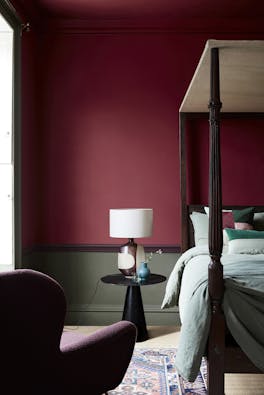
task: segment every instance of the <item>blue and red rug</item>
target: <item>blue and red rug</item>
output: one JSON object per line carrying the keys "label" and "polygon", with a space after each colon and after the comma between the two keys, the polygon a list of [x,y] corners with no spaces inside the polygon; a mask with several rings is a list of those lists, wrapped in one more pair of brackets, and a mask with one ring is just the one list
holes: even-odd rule
{"label": "blue and red rug", "polygon": [[206,364],[203,360],[199,375],[194,383],[190,383],[184,380],[176,371],[174,363],[176,352],[176,348],[164,349],[139,349],[135,349],[132,359],[122,383],[114,390],[109,392],[109,395],[188,395],[206,395]]}

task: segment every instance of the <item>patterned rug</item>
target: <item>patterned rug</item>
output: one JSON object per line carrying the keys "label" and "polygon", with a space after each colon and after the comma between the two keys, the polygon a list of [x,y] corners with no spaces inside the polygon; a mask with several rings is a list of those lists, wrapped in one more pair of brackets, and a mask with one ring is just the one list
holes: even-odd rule
{"label": "patterned rug", "polygon": [[183,395],[187,394],[198,395],[206,395],[206,363],[203,359],[199,375],[194,383],[190,383],[184,380],[177,372],[175,368],[174,363],[176,353],[176,349],[141,349],[139,348],[134,351],[132,359],[122,383],[114,390],[109,392],[109,395],[148,395],[152,394],[159,395]]}

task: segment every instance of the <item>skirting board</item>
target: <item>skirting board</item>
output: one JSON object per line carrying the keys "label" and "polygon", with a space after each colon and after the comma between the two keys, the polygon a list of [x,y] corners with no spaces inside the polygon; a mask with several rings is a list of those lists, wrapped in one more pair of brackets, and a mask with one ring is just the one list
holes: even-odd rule
{"label": "skirting board", "polygon": [[[122,319],[123,305],[72,305],[74,304],[70,305],[67,311],[65,325],[108,325],[118,321]],[[173,308],[162,310],[161,311],[160,306],[150,306],[146,305],[145,307],[144,305],[145,317],[147,325],[180,325],[179,314],[177,308]]]}

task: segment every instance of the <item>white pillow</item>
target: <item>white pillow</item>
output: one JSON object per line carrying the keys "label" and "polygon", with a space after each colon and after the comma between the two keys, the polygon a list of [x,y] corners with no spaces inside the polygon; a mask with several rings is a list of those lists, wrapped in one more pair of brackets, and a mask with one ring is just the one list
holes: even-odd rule
{"label": "white pillow", "polygon": [[208,245],[208,241],[209,221],[208,217],[206,214],[198,212],[192,212],[190,215],[194,230],[194,236],[195,246],[206,245]]}
{"label": "white pillow", "polygon": [[[192,222],[194,230],[194,236],[195,246],[206,245],[208,245],[209,223],[209,216],[206,214],[199,212],[192,212],[190,215]],[[224,230],[223,231],[223,245],[226,246],[228,245],[228,238]]]}
{"label": "white pillow", "polygon": [[253,255],[260,254],[264,254],[264,239],[235,239],[233,240],[229,240],[228,249],[228,253],[231,254],[249,254]]}
{"label": "white pillow", "polygon": [[264,254],[264,231],[247,230],[225,229],[229,240],[228,249],[228,254]]}

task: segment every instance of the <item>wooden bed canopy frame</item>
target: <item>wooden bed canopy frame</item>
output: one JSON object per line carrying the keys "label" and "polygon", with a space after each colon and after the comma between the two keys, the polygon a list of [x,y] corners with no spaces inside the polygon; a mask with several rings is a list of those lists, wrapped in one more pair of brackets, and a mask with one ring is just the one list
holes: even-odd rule
{"label": "wooden bed canopy frame", "polygon": [[[226,328],[224,315],[221,307],[224,290],[223,268],[221,261],[223,243],[222,220],[222,191],[221,168],[220,135],[220,120],[225,118],[264,119],[264,41],[231,41],[209,40],[206,44],[205,49],[180,108],[180,165],[181,199],[182,249],[184,251],[191,246],[191,238],[189,230],[189,213],[195,207],[187,205],[186,154],[186,119],[208,118],[208,107],[209,109],[209,128],[210,140],[209,163],[209,205],[210,209],[209,224],[209,245],[210,263],[208,269],[208,286],[211,303],[211,324],[207,349],[208,371],[208,395],[224,395],[224,373],[263,373],[255,367],[234,341],[228,342],[231,337]],[[222,105],[220,98],[220,85],[224,111],[220,113]],[[256,211],[264,211],[264,206],[259,206]],[[196,207],[200,212],[202,206]]]}

